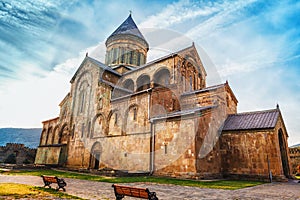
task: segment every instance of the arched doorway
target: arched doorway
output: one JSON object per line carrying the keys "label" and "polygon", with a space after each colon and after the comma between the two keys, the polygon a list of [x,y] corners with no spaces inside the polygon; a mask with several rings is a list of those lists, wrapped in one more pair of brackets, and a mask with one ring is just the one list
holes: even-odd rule
{"label": "arched doorway", "polygon": [[92,147],[91,149],[90,156],[90,168],[93,169],[99,169],[101,157],[102,148],[99,142],[95,142]]}
{"label": "arched doorway", "polygon": [[285,176],[288,177],[290,176],[289,170],[289,166],[287,154],[286,143],[282,130],[283,129],[279,129],[278,134],[279,141],[280,151],[281,156],[282,164],[283,171]]}

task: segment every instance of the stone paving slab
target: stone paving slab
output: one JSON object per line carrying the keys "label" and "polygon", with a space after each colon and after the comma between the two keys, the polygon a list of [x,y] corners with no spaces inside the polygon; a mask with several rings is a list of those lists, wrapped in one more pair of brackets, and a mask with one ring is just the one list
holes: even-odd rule
{"label": "stone paving slab", "polygon": [[[119,184],[122,185],[128,185],[138,187],[147,188],[151,191],[156,192],[157,196],[160,200],[208,200],[215,199],[236,200],[240,199],[245,200],[266,200],[287,199],[291,200],[298,199],[300,200],[300,185],[297,180],[284,183],[270,183],[248,188],[236,190],[211,189],[183,186],[149,183],[133,183]],[[111,183],[98,182],[83,180],[65,178],[67,185],[66,187],[67,193],[73,195],[87,199],[99,199],[108,200],[115,199],[113,189]],[[36,176],[26,176],[0,175],[0,183],[19,183],[37,186],[43,186],[43,182],[41,178]],[[124,197],[124,200],[132,200],[137,198]]]}

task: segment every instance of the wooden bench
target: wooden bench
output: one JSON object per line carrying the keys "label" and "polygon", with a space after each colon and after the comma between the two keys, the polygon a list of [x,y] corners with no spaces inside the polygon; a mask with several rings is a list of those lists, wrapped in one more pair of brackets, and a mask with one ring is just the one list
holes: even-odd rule
{"label": "wooden bench", "polygon": [[148,188],[138,188],[134,187],[124,186],[113,184],[112,186],[114,189],[115,194],[116,198],[116,200],[120,200],[126,196],[134,197],[151,200],[158,200],[158,199],[155,192],[150,192]]}
{"label": "wooden bench", "polygon": [[45,185],[44,186],[44,187],[48,186],[50,189],[51,187],[50,185],[53,183],[55,183],[59,186],[55,189],[57,190],[61,189],[60,188],[64,190],[62,191],[66,191],[64,187],[67,185],[65,181],[64,180],[64,179],[56,177],[57,176],[47,176],[43,175],[41,176],[43,179],[43,181]]}

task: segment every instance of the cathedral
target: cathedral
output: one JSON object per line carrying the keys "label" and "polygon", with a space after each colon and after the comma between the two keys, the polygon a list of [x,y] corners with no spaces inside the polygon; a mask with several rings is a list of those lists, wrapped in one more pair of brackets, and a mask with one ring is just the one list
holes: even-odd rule
{"label": "cathedral", "polygon": [[71,169],[88,169],[93,170],[110,169],[123,171],[127,173],[148,173],[152,175],[185,178],[203,179],[208,178],[230,178],[267,180],[271,177],[277,180],[284,180],[290,176],[291,170],[287,139],[288,135],[278,104],[274,109],[242,113],[237,113],[238,100],[227,82],[211,86],[206,85],[207,74],[205,68],[194,44],[165,56],[147,62],[148,43],[133,20],[131,15],[107,38],[105,62],[100,61],[91,57],[87,54],[70,81],[71,85],[70,91],[60,103],[60,112],[58,117],[44,121],[40,141],[35,160],[35,164],[65,167]]}

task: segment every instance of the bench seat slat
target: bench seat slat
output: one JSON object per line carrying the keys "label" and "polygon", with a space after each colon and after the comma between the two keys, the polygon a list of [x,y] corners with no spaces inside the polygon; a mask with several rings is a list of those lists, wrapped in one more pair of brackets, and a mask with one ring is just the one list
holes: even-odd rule
{"label": "bench seat slat", "polygon": [[124,198],[124,196],[136,197],[138,198],[159,200],[158,199],[156,196],[155,192],[151,192],[146,188],[138,188],[134,187],[124,186],[113,184],[112,187],[114,187],[115,195],[116,195],[116,199],[119,199],[117,200]]}

